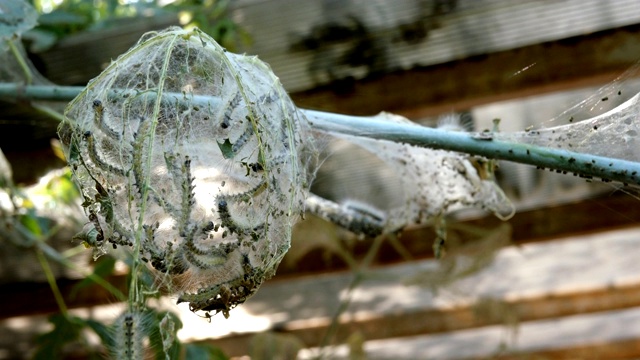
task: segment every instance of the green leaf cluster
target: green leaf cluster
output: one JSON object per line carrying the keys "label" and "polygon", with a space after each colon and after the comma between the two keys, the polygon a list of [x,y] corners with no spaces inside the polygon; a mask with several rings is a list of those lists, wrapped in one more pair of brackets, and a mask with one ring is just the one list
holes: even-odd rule
{"label": "green leaf cluster", "polygon": [[156,16],[166,14],[172,14],[185,20],[183,26],[197,26],[230,50],[234,49],[238,43],[249,44],[250,40],[250,35],[230,17],[228,9],[229,0],[178,0],[165,6],[163,1],[155,0],[141,0],[124,3],[118,0],[64,0],[51,11],[47,12],[42,0],[29,0],[39,12],[38,25],[22,37],[30,43],[29,50],[35,53],[45,51],[53,46],[59,40],[67,36],[84,31],[95,31],[114,27],[121,23],[121,19]]}

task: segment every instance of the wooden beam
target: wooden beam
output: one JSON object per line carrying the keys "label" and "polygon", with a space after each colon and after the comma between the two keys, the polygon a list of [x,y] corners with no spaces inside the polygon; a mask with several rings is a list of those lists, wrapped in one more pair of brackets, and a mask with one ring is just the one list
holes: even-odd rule
{"label": "wooden beam", "polygon": [[415,118],[468,109],[474,106],[498,101],[551,92],[608,83],[636,63],[640,52],[640,24],[625,27],[499,52],[471,57],[442,64],[392,73],[349,83],[342,82],[292,94],[292,98],[299,107],[359,115],[368,115],[383,111],[395,112]]}
{"label": "wooden beam", "polygon": [[[448,332],[494,325],[505,325],[505,316],[512,316],[520,323],[528,321],[556,318],[571,315],[630,308],[635,307],[640,303],[640,285],[623,288],[610,288],[561,294],[547,294],[537,297],[504,302],[496,301],[495,305],[500,307],[501,311],[494,314],[483,314],[477,307],[472,306],[441,310],[422,309],[417,311],[388,313],[362,318],[351,318],[341,323],[336,335],[336,339],[347,339],[351,333],[359,332],[368,340]],[[310,319],[307,323],[301,321],[292,326],[283,326],[277,330],[293,334],[308,346],[317,346],[319,341],[327,330],[329,324]],[[220,339],[217,346],[223,346],[225,339]]]}
{"label": "wooden beam", "polygon": [[[617,195],[585,200],[581,202],[521,212],[517,214],[508,222],[512,229],[512,242],[518,244],[536,241],[548,241],[563,236],[592,233],[592,232],[640,224],[640,209],[635,198],[626,194]],[[47,283],[9,283],[0,285],[0,293],[12,295],[0,298],[0,319],[17,316],[57,312],[58,308]],[[285,259],[278,270],[276,279],[292,278],[322,272],[347,270],[347,265],[338,257],[334,255],[329,256],[319,247],[288,267]],[[78,308],[112,303],[116,300],[99,286],[93,285],[78,291],[76,295],[72,296],[78,280],[60,279],[58,284],[69,308]],[[418,227],[404,232],[398,241],[407,249],[414,259],[433,258],[432,246],[435,235],[431,227]],[[390,243],[385,242],[379,252],[376,263],[379,265],[397,263],[405,260]],[[492,216],[464,221],[463,223],[479,228],[489,229],[500,225],[501,221]],[[352,250],[356,258],[362,258],[367,251],[371,241],[359,241]],[[126,291],[126,276],[110,276],[109,281],[122,291]],[[304,239],[294,239],[294,248],[296,241],[304,241]]]}
{"label": "wooden beam", "polygon": [[[21,282],[19,283],[9,283],[0,285],[0,293],[5,294],[0,300],[0,320],[12,317],[56,313],[59,309],[48,283],[30,282]],[[57,283],[66,305],[70,309],[117,303],[118,299],[101,286],[93,284],[77,289],[75,288],[83,280],[58,279]],[[127,294],[127,278],[124,274],[109,277],[105,280],[124,293]]]}
{"label": "wooden beam", "polygon": [[[409,337],[430,339],[435,336],[449,342],[447,346],[456,346],[446,337],[466,336],[471,330],[482,332],[493,326],[499,332],[517,331],[517,347],[535,353],[556,348],[576,348],[602,346],[640,336],[640,327],[629,325],[633,333],[624,333],[624,325],[616,326],[616,332],[601,333],[603,342],[593,341],[599,332],[584,331],[584,322],[607,323],[611,319],[620,318],[622,313],[633,313],[636,318],[640,316],[640,277],[636,276],[635,241],[640,230],[635,228],[582,237],[570,237],[551,242],[524,245],[520,248],[507,248],[499,251],[491,265],[455,283],[441,287],[437,293],[423,287],[407,287],[401,284],[412,278],[428,276],[424,269],[435,269],[431,260],[374,269],[367,272],[367,278],[354,294],[350,305],[341,318],[335,337],[340,343],[358,331],[367,341],[378,339],[384,341]],[[337,289],[346,289],[350,277],[344,273],[320,277],[312,277],[269,283],[244,308],[254,316],[274,319],[273,330],[294,335],[309,347],[318,346],[330,325],[332,313],[338,306]],[[252,334],[242,334],[208,341],[222,348],[230,355],[242,355],[246,350]],[[578,325],[564,325],[561,334],[573,333],[565,343],[561,338],[539,333],[536,329],[547,328],[564,321]],[[495,334],[482,335],[495,341]],[[594,254],[587,260],[579,254]],[[282,320],[282,315],[284,311],[288,315]]]}

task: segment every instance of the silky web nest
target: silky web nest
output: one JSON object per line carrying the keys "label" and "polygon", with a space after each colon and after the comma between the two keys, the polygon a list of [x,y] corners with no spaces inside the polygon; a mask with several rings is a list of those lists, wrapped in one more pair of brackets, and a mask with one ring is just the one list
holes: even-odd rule
{"label": "silky web nest", "polygon": [[[365,149],[379,158],[388,166],[388,170],[398,178],[402,192],[394,204],[390,204],[386,212],[383,232],[392,232],[413,224],[423,224],[451,212],[467,208],[477,208],[489,211],[499,218],[505,220],[510,218],[515,212],[514,206],[494,181],[491,167],[487,159],[469,156],[458,152],[419,147],[408,144],[399,143],[356,136],[338,135],[342,138]],[[398,115],[387,113],[381,113],[371,119],[375,121],[382,121],[418,127],[420,126]]]}
{"label": "silky web nest", "polygon": [[116,60],[68,105],[59,134],[76,180],[80,186],[90,224],[80,237],[95,249],[96,256],[106,252],[108,247],[124,246],[156,270],[167,275],[179,294],[178,302],[188,302],[191,310],[221,312],[227,316],[229,310],[252,295],[266,278],[271,277],[290,245],[292,226],[302,211],[307,191],[309,159],[314,153],[307,121],[298,111],[269,67],[257,58],[229,53],[202,31],[171,28],[163,32],[146,34],[137,45]]}
{"label": "silky web nest", "polygon": [[[158,273],[161,286],[178,294],[178,302],[188,302],[191,310],[228,314],[230,310],[254,294],[263,281],[272,276],[290,245],[293,224],[305,209],[361,234],[375,235],[397,231],[410,224],[422,223],[462,207],[482,207],[502,217],[509,217],[514,209],[490,177],[484,177],[468,156],[450,151],[435,150],[342,134],[329,130],[313,130],[303,111],[297,109],[268,65],[253,57],[228,53],[211,38],[197,29],[188,31],[172,28],[163,32],[146,34],[138,44],[115,61],[69,104],[59,131],[65,154],[82,192],[84,208],[90,221],[78,238],[94,248],[94,257],[106,253],[109,247],[128,249],[135,259],[147,262]],[[365,149],[381,159],[400,180],[402,197],[382,213],[337,204],[308,193],[308,185],[317,167],[319,150],[333,137],[339,137]],[[383,113],[374,119],[406,124],[409,120]]]}

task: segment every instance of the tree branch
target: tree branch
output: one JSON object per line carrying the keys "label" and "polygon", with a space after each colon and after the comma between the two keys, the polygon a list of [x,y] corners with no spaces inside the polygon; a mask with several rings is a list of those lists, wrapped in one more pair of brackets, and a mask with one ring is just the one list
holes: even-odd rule
{"label": "tree branch", "polygon": [[[309,119],[313,127],[321,131],[406,143],[418,146],[461,152],[493,159],[506,160],[574,174],[588,179],[597,178],[607,181],[617,181],[625,184],[640,185],[640,163],[624,160],[526,144],[495,139],[486,134],[447,131],[409,124],[402,124],[384,121],[371,117],[361,117],[302,109],[302,113]],[[70,101],[82,91],[84,87],[50,86],[43,85],[31,86],[12,84],[0,84],[0,98],[15,100],[41,100]],[[219,101],[215,97],[194,96],[195,102],[205,102],[213,105]],[[176,94],[175,99],[185,98],[185,94]]]}

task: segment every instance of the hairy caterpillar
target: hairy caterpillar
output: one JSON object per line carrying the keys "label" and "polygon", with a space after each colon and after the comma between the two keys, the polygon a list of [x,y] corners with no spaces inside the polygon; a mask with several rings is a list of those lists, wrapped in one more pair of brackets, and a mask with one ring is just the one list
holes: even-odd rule
{"label": "hairy caterpillar", "polygon": [[131,312],[125,312],[116,319],[113,325],[113,348],[111,352],[114,359],[138,360],[144,358],[145,346],[145,340],[148,336],[143,315]]}

